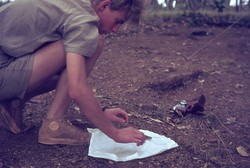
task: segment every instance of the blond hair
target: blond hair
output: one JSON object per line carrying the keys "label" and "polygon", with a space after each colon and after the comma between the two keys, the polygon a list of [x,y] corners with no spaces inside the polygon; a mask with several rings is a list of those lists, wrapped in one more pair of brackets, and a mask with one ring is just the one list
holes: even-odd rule
{"label": "blond hair", "polygon": [[[110,0],[111,2],[111,4],[110,9],[114,11],[124,10],[128,10],[127,20],[129,23],[130,24],[134,25],[138,25],[140,21],[143,9],[144,9],[146,2],[146,0]],[[96,5],[102,1],[104,0],[92,0],[92,2]]]}

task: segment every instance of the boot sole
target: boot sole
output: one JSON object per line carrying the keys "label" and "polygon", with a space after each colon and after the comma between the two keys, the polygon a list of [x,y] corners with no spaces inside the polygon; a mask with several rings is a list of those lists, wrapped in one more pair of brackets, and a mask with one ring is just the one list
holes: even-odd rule
{"label": "boot sole", "polygon": [[63,144],[66,145],[79,145],[88,144],[85,142],[81,142],[81,143],[77,141],[70,139],[54,138],[40,138],[40,136],[38,142],[42,144],[49,145]]}
{"label": "boot sole", "polygon": [[1,107],[0,105],[0,120],[2,121],[3,127],[15,134],[19,134],[21,131],[16,124],[13,119],[10,115],[4,108],[5,107]]}

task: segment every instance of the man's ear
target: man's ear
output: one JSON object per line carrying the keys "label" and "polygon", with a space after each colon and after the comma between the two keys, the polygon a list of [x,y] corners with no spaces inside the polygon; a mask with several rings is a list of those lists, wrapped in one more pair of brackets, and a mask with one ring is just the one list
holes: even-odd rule
{"label": "man's ear", "polygon": [[108,6],[109,8],[111,4],[111,0],[105,0],[101,1],[98,5],[98,10],[101,12],[107,8]]}

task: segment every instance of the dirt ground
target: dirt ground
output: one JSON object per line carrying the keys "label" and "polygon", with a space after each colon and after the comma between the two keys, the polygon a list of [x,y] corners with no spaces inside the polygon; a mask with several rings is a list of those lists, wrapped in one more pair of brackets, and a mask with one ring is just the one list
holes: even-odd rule
{"label": "dirt ground", "polygon": [[[230,167],[245,168],[250,167],[250,157],[242,156],[250,153],[250,136],[249,132],[250,126],[250,98],[250,29],[237,27],[226,28],[212,27],[189,27],[164,23],[140,27],[132,33],[123,32],[113,37],[107,37],[104,53],[91,74],[89,80],[97,97],[103,105],[111,107],[119,107],[125,109],[130,115],[129,125],[141,129],[146,129],[167,136],[178,143],[179,147],[148,158],[126,162],[116,162],[108,160],[88,157],[88,145],[76,146],[55,145],[51,146],[38,144],[38,131],[53,96],[53,92],[33,98],[31,103],[27,103],[25,111],[25,120],[35,125],[35,128],[22,135],[14,135],[0,127],[0,167],[22,167],[26,168],[63,167],[71,168],[90,167],[114,167],[135,168],[141,167],[198,168]],[[205,110],[202,115],[188,114],[184,117],[180,117],[168,111],[181,100],[185,100],[191,104],[202,94],[206,96]],[[84,129],[92,125],[79,113],[78,109],[73,102],[68,111],[66,117],[75,124]],[[209,32],[208,36],[195,36],[189,35],[195,31],[204,31]]]}

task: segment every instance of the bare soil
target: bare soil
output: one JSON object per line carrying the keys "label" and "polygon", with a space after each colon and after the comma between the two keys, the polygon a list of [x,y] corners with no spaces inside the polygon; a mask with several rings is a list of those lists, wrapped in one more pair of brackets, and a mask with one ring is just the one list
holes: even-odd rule
{"label": "bare soil", "polygon": [[[250,152],[250,114],[250,29],[237,27],[224,28],[214,27],[190,27],[164,23],[154,25],[145,25],[132,32],[123,32],[115,36],[107,37],[104,52],[90,76],[89,81],[93,87],[95,94],[102,104],[111,107],[119,107],[125,109],[130,115],[129,125],[141,129],[146,129],[167,136],[178,143],[179,147],[155,156],[143,159],[126,162],[116,162],[108,160],[88,157],[88,145],[78,146],[54,145],[43,145],[38,143],[38,130],[53,97],[53,92],[36,97],[26,106],[24,119],[28,122],[34,124],[35,128],[22,135],[14,135],[0,127],[0,167],[32,167],[36,168],[53,167],[65,167],[69,168],[84,167],[116,167],[133,168],[144,167],[194,168],[199,167],[206,168],[223,167],[227,168],[231,167],[244,168],[250,167],[250,157],[244,156],[244,150],[237,150],[238,146],[244,148],[246,154]],[[192,105],[202,93],[206,98],[205,110],[202,115],[188,114],[182,117],[169,112],[171,108],[183,99]],[[78,126],[84,129],[92,125],[80,113],[76,106],[73,102],[66,115],[68,119]],[[206,31],[210,34],[200,36],[190,35],[195,31]]]}

